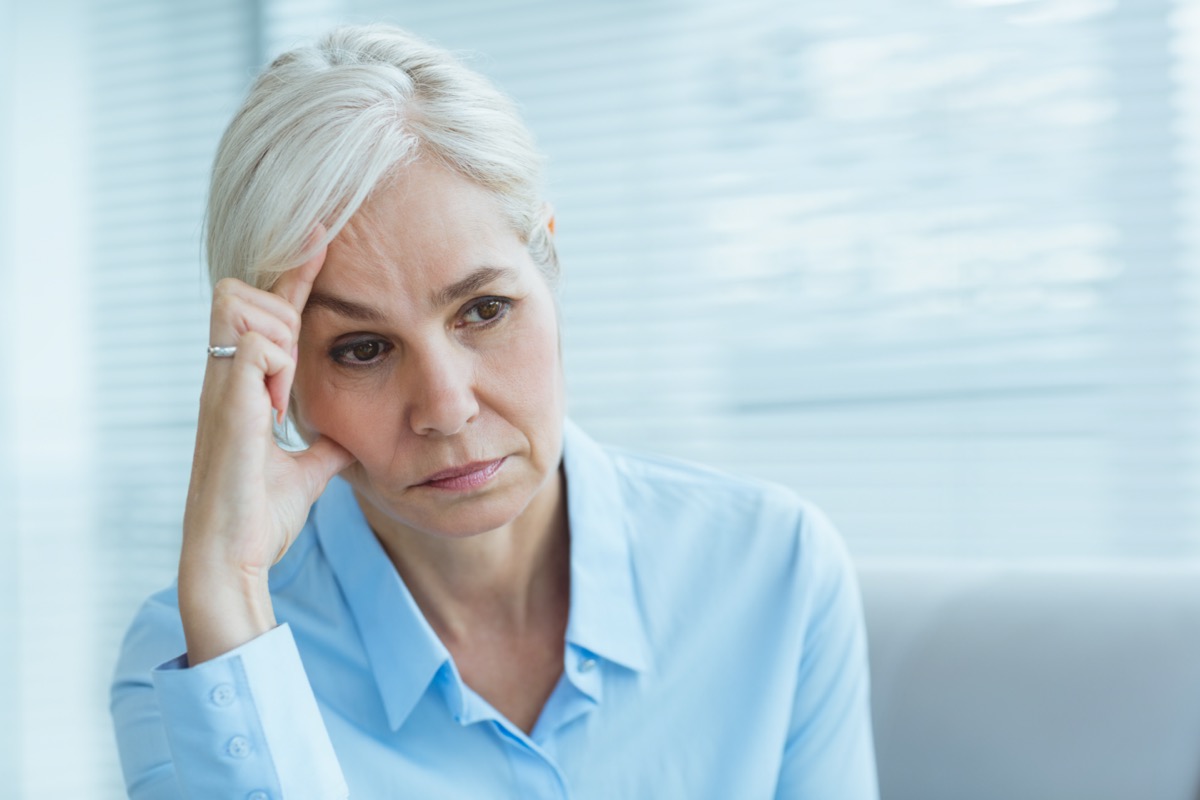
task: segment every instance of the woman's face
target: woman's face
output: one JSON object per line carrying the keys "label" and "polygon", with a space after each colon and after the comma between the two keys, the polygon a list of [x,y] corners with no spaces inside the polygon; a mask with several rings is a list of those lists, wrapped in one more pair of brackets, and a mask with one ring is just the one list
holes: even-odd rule
{"label": "woman's face", "polygon": [[462,176],[420,160],[366,203],[332,242],[303,314],[294,398],[299,429],[309,437],[322,433],[347,449],[358,461],[342,473],[356,490],[373,527],[393,525],[449,537],[471,535],[499,528],[517,519],[533,500],[558,492],[564,394],[558,342],[557,313],[552,292],[491,195]]}

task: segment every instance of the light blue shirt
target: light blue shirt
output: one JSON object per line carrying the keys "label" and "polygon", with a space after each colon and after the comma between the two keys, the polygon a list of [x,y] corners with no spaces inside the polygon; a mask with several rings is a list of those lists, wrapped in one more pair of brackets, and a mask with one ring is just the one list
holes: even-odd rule
{"label": "light blue shirt", "polygon": [[570,605],[562,676],[529,736],[505,719],[464,682],[367,524],[347,483],[335,478],[315,505],[296,543],[269,576],[279,627],[221,657],[189,669],[174,588],[156,594],[139,611],[124,642],[112,692],[112,708],[127,787],[132,798],[360,799],[569,798],[573,800],[812,798],[816,800],[876,800],[877,790],[869,712],[865,637],[857,586],[838,534],[821,513],[782,488],[669,460],[603,449],[568,421],[563,446],[571,536]]}

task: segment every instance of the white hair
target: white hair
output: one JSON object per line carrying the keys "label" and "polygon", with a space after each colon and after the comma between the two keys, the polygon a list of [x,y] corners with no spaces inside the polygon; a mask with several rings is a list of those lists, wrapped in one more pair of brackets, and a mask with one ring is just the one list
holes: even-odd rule
{"label": "white hair", "polygon": [[[260,288],[269,288],[280,274],[304,262],[320,246],[331,241],[377,186],[419,157],[432,158],[495,194],[502,210],[553,287],[559,274],[541,184],[542,158],[511,100],[486,78],[467,67],[449,53],[391,25],[340,26],[314,44],[282,54],[258,78],[222,138],[214,162],[207,214],[207,254],[211,281],[233,276]],[[327,228],[324,242],[308,241],[318,221]]]}

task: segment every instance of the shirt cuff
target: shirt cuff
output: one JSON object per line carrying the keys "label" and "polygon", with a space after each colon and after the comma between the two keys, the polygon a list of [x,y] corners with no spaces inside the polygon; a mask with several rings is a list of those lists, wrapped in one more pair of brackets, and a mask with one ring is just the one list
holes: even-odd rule
{"label": "shirt cuff", "polygon": [[288,624],[284,624],[221,656],[189,669],[186,654],[162,665],[151,673],[181,791],[187,798],[245,798],[249,800],[284,800],[301,797],[337,800],[349,794]]}

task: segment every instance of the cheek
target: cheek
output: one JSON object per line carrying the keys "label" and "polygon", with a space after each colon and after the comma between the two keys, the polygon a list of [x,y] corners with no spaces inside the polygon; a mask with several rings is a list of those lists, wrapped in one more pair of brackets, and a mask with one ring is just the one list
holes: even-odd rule
{"label": "cheek", "polygon": [[382,393],[371,391],[365,381],[348,380],[332,371],[309,366],[302,354],[293,388],[294,418],[301,433],[310,442],[319,432],[347,445],[353,438],[356,420],[371,418],[370,402]]}
{"label": "cheek", "polygon": [[558,339],[557,319],[551,304],[549,308],[539,307],[511,329],[504,346],[491,349],[479,365],[484,372],[478,376],[480,386],[492,385],[502,395],[508,410],[519,410],[525,415],[540,415],[555,411],[561,403],[562,385],[562,370]]}

